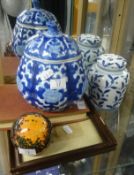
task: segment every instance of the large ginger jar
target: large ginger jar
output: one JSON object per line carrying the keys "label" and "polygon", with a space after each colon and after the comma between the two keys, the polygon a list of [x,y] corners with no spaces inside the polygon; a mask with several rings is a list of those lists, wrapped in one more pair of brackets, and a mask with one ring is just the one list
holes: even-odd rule
{"label": "large ginger jar", "polygon": [[81,51],[83,62],[84,69],[87,75],[90,68],[92,65],[93,64],[97,61],[97,57],[102,54],[104,54],[104,49],[102,45],[101,44],[101,38],[99,36],[91,34],[80,34],[82,35],[78,36],[77,43],[78,41],[78,45]]}
{"label": "large ginger jar", "polygon": [[52,21],[56,23],[58,27],[58,30],[61,30],[60,26],[55,16],[50,12],[40,8],[39,0],[32,0],[33,8],[25,10],[18,16],[16,20],[16,24],[14,28],[13,35],[12,44],[13,50],[17,57],[20,58],[23,54],[24,49],[27,42],[27,39],[36,34],[36,32],[41,31],[43,31],[47,29],[47,22]]}
{"label": "large ginger jar", "polygon": [[83,69],[81,55],[76,42],[71,38],[65,35],[60,32],[56,32],[51,26],[51,29],[44,33],[39,33],[31,38],[28,43],[24,51],[24,54],[19,65],[17,73],[17,82],[18,88],[27,102],[37,107],[47,111],[58,111],[62,110],[74,101],[81,99],[84,92],[85,75]]}
{"label": "large ginger jar", "polygon": [[126,68],[126,63],[127,65],[126,59],[118,55],[112,54],[104,54],[100,56],[99,56],[96,64],[92,65],[91,69],[88,75],[88,77],[90,80],[90,97],[89,97],[91,101],[96,108],[108,110],[114,110],[118,108],[119,108],[124,96],[129,80],[129,73],[127,69]]}

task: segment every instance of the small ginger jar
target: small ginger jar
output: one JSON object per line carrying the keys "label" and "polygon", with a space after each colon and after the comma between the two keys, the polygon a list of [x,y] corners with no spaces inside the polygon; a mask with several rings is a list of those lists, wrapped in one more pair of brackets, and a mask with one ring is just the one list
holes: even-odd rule
{"label": "small ginger jar", "polygon": [[82,35],[78,36],[77,43],[78,41],[78,45],[81,51],[83,62],[84,69],[86,74],[88,74],[88,70],[89,71],[91,66],[97,61],[97,57],[102,54],[104,54],[104,49],[101,44],[101,38],[99,36],[91,34],[80,34]]}
{"label": "small ginger jar", "polygon": [[24,10],[24,11],[20,13],[16,20],[16,23],[13,31],[12,46],[14,52],[18,58],[21,58],[23,54],[24,49],[28,39],[32,36],[36,34],[36,32],[41,31],[43,31],[47,29],[47,22],[52,21],[56,23],[57,25],[57,29],[60,30],[61,30],[61,28],[55,16],[55,15],[50,12],[40,8],[40,5],[39,0],[32,0],[32,2],[33,8]]}
{"label": "small ginger jar", "polygon": [[60,111],[75,101],[81,99],[84,92],[85,78],[84,70],[83,68],[81,54],[77,44],[75,40],[68,36],[54,29],[56,27],[54,23],[51,22],[47,25],[51,27],[45,33],[41,32],[30,38],[26,47],[17,72],[17,84],[18,88],[22,95],[27,101],[29,103],[36,107],[40,108],[46,111]]}
{"label": "small ginger jar", "polygon": [[89,96],[90,100],[95,107],[100,109],[109,110],[114,110],[118,108],[119,108],[124,96],[129,80],[129,73],[126,67],[127,63],[126,59],[118,55],[112,54],[101,54],[97,59],[97,63],[93,65],[92,66],[90,71],[88,75],[88,77],[90,81],[90,91]]}

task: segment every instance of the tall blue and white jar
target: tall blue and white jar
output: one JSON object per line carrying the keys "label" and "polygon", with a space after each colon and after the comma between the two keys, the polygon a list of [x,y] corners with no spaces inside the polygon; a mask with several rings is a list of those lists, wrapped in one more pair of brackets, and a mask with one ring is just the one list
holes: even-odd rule
{"label": "tall blue and white jar", "polygon": [[83,95],[84,91],[85,81],[85,76],[83,67],[82,62],[81,54],[77,44],[72,38],[65,35],[60,32],[56,32],[54,28],[54,23],[49,23],[50,27],[49,31],[38,33],[34,36],[29,39],[28,43],[25,48],[24,53],[19,65],[17,73],[17,85],[19,90],[26,101],[34,106],[47,111],[60,111],[64,109],[75,101],[81,99]]}
{"label": "tall blue and white jar", "polygon": [[97,59],[98,56],[102,54],[104,54],[104,49],[102,45],[101,44],[101,38],[99,36],[91,34],[80,34],[82,35],[78,36],[77,41],[79,47],[81,51],[83,62],[84,69],[86,74],[88,74],[89,71],[91,66],[92,66],[92,64],[96,63]]}
{"label": "tall blue and white jar", "polygon": [[24,49],[28,39],[32,36],[36,34],[36,32],[41,31],[43,31],[47,29],[47,22],[52,21],[56,23],[58,27],[59,28],[57,28],[60,32],[61,28],[55,16],[55,15],[50,12],[40,8],[40,5],[39,0],[32,0],[32,4],[33,8],[24,10],[24,11],[20,13],[16,20],[16,23],[13,31],[12,46],[14,52],[18,58],[22,58],[21,57],[23,54]]}
{"label": "tall blue and white jar", "polygon": [[88,77],[90,80],[90,95],[89,97],[92,104],[97,108],[107,110],[114,110],[118,109],[123,99],[129,80],[129,73],[126,67],[127,63],[126,59],[118,55],[112,54],[102,54],[102,55],[98,57],[97,62],[96,64],[92,65],[90,73],[89,72]]}

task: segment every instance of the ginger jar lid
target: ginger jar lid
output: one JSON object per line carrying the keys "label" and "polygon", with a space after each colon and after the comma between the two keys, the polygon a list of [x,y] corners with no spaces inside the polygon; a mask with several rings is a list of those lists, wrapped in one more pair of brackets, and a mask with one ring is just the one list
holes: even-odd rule
{"label": "ginger jar lid", "polygon": [[58,28],[54,22],[47,22],[48,30],[43,32],[39,32],[35,35],[33,37],[29,38],[28,43],[25,48],[24,52],[24,56],[28,58],[33,60],[42,62],[48,64],[46,63],[50,63],[54,64],[55,63],[60,64],[64,62],[70,62],[75,61],[81,59],[81,56],[80,51],[77,44],[75,40],[67,35],[66,35],[56,29]]}
{"label": "ginger jar lid", "polygon": [[101,38],[99,36],[91,34],[80,34],[82,35],[78,36],[78,43],[84,46],[91,47],[97,47],[101,45]]}
{"label": "ginger jar lid", "polygon": [[106,70],[115,71],[117,71],[122,70],[126,68],[127,63],[126,59],[119,55],[113,54],[103,54],[99,56],[97,60],[97,65],[102,68]]}
{"label": "ginger jar lid", "polygon": [[40,29],[39,30],[47,28],[46,23],[49,21],[54,21],[57,25],[60,31],[61,29],[61,28],[55,16],[55,15],[48,11],[40,8],[40,5],[39,0],[32,0],[32,2],[33,8],[24,10],[17,18],[16,23],[20,26],[27,28],[34,29],[32,28],[36,29]]}

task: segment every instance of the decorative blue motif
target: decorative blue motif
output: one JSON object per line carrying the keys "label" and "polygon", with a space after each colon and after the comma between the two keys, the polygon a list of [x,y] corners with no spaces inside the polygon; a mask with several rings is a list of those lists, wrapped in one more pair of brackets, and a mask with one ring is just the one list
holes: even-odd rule
{"label": "decorative blue motif", "polygon": [[[40,58],[40,55],[42,55],[42,58],[46,60],[53,60],[55,57],[55,60],[62,60],[74,57],[78,57],[76,56],[80,55],[80,50],[79,50],[77,45],[75,41],[71,38],[68,41],[68,37],[60,37],[62,36],[56,37],[52,37],[46,36],[45,41],[43,37],[42,39],[42,33],[38,34],[38,37],[36,36],[30,45],[28,44],[25,50],[26,50],[25,53],[31,57],[34,53],[34,57],[39,58]],[[46,31],[46,33],[44,32],[45,36],[47,33]],[[45,42],[45,44],[42,43]],[[68,57],[65,56],[68,55]]]}
{"label": "decorative blue motif", "polygon": [[[120,59],[122,58],[118,55],[110,54],[103,54],[105,55],[101,55],[97,61],[97,63],[93,65],[91,70],[90,71],[88,76],[91,81],[90,82],[89,97],[91,101],[95,106],[96,107],[102,109],[113,110],[119,108],[120,105],[123,99],[129,80],[129,74],[126,68],[124,67],[124,69],[120,68],[120,66],[115,67],[116,63],[117,63],[120,65],[122,65],[122,61],[124,66],[125,64],[124,63],[125,59],[124,58]],[[112,65],[112,67],[111,68],[111,61],[113,66],[114,64],[114,70]],[[106,62],[104,63],[103,57],[104,59],[105,57]],[[100,62],[102,63],[101,67],[100,66]],[[108,63],[107,59],[108,60],[110,61]],[[119,56],[120,58],[118,61]],[[103,64],[104,67],[102,67]],[[102,61],[101,59],[102,57]]]}
{"label": "decorative blue motif", "polygon": [[[32,36],[36,34],[36,33],[40,31],[44,31],[48,29],[47,24],[47,22],[52,21],[57,25],[57,30],[60,31],[61,31],[61,28],[56,18],[52,13],[45,10],[39,8],[39,3],[37,0],[35,1],[34,2],[34,8],[32,8],[29,10],[24,10],[17,18],[16,23],[13,34],[12,45],[14,51],[17,57],[20,58],[23,54],[24,49],[28,39]],[[35,6],[37,5],[38,7]]]}
{"label": "decorative blue motif", "polygon": [[43,94],[44,100],[45,101],[47,102],[45,103],[51,103],[49,104],[53,103],[51,104],[59,103],[61,101],[62,97],[62,93],[58,92],[60,91],[55,90],[51,89],[53,90],[45,90],[47,91]]}
{"label": "decorative blue motif", "polygon": [[[90,71],[91,67],[95,62],[96,64],[97,58],[98,56],[104,53],[104,49],[101,45],[101,38],[98,36],[90,34],[81,34],[78,38],[77,40],[79,48],[80,48],[81,52],[83,65],[86,77],[88,83],[87,84],[91,83],[90,82],[90,81],[87,75],[88,75],[89,71]],[[86,88],[85,92],[88,96],[89,95],[88,91],[89,89],[89,85],[87,85]]]}
{"label": "decorative blue motif", "polygon": [[85,71],[86,74],[88,74],[88,72],[90,69],[92,65],[93,64],[97,61],[97,57],[102,54],[104,53],[104,49],[101,45],[101,41],[100,37],[95,35],[89,34],[81,34],[78,38],[78,40],[77,40],[79,48],[80,48],[83,60],[83,64]]}
{"label": "decorative blue motif", "polygon": [[126,61],[127,60],[122,57],[118,55],[112,54],[104,54],[98,57],[98,65],[104,69],[115,70],[113,71],[117,70],[121,70],[125,68],[127,63]]}
{"label": "decorative blue motif", "polygon": [[85,80],[85,76],[83,68],[82,63],[80,52],[76,43],[73,39],[60,33],[57,35],[53,34],[51,35],[47,33],[39,33],[34,37],[30,39],[24,51],[24,55],[21,60],[18,68],[17,75],[17,82],[18,88],[22,95],[28,102],[34,106],[42,109],[48,111],[58,111],[62,110],[74,101],[81,99],[84,92]]}
{"label": "decorative blue motif", "polygon": [[78,38],[78,43],[79,43],[84,46],[89,47],[93,47],[91,48],[95,47],[95,48],[100,46],[101,42],[101,41],[100,37],[95,35],[89,34],[81,34]]}

